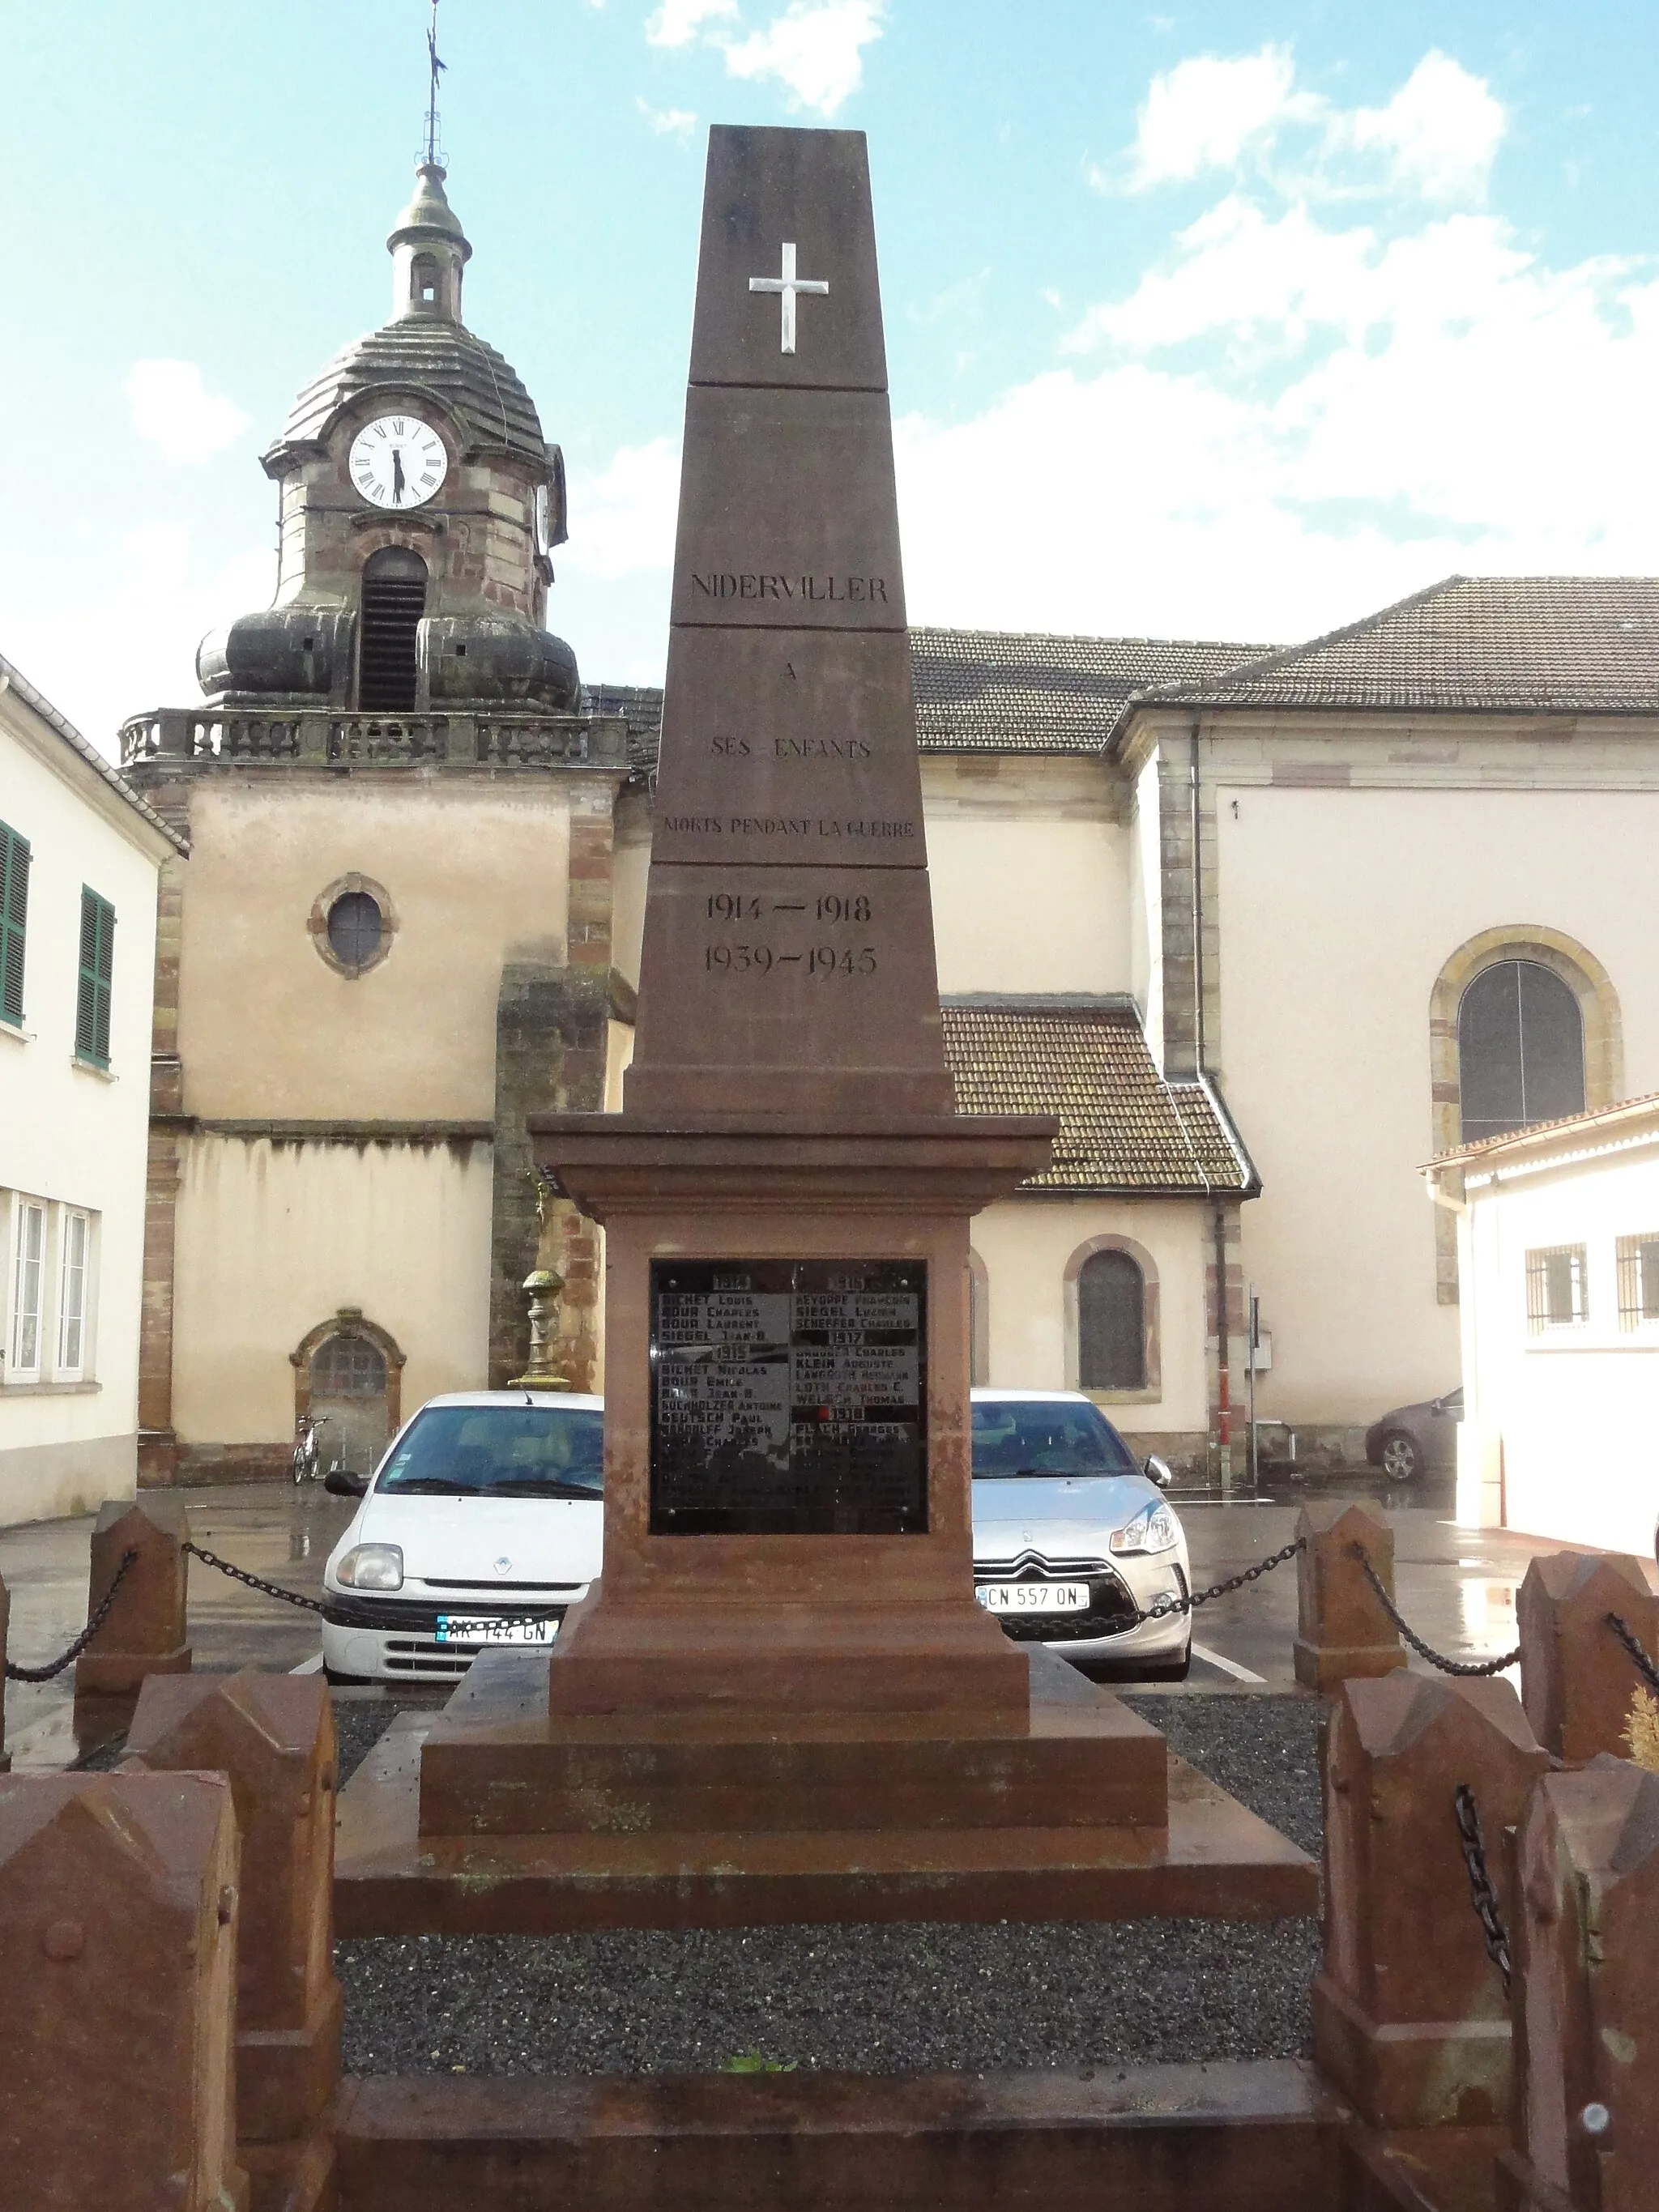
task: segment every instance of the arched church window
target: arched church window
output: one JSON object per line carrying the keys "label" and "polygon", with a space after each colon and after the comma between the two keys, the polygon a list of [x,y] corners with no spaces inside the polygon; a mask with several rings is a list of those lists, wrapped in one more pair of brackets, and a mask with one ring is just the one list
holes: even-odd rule
{"label": "arched church window", "polygon": [[361,890],[348,891],[335,900],[328,910],[326,927],[330,947],[341,966],[356,975],[379,959],[383,937],[383,918],[380,907],[373,896]]}
{"label": "arched church window", "polygon": [[1459,1004],[1458,1030],[1462,1139],[1469,1143],[1583,1110],[1585,1104],[1584,1025],[1577,999],[1567,982],[1538,962],[1512,958],[1483,969],[1468,984]]}
{"label": "arched church window", "polygon": [[1084,1389],[1119,1390],[1146,1388],[1146,1281],[1139,1265],[1129,1252],[1109,1249],[1093,1253],[1083,1264],[1077,1279],[1079,1384]]}
{"label": "arched church window", "polygon": [[406,548],[387,547],[371,555],[363,569],[359,656],[358,705],[364,711],[408,713],[416,704],[417,630],[425,611],[428,570],[419,555]]}
{"label": "arched church window", "polygon": [[311,1356],[310,1379],[313,1395],[344,1398],[375,1397],[384,1393],[386,1382],[386,1362],[375,1345],[361,1337],[336,1336],[329,1339]]}

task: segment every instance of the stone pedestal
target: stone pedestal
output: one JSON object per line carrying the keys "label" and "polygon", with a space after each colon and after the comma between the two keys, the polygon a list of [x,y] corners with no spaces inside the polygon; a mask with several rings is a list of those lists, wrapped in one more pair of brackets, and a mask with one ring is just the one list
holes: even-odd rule
{"label": "stone pedestal", "polygon": [[1360,1544],[1389,1595],[1393,1595],[1394,1534],[1386,1522],[1364,1507],[1323,1502],[1303,1508],[1297,1528],[1306,1547],[1297,1560],[1298,1626],[1292,1656],[1297,1680],[1308,1687],[1331,1693],[1345,1680],[1382,1676],[1407,1666],[1406,1650],[1352,1551]]}
{"label": "stone pedestal", "polygon": [[187,1639],[188,1517],[182,1499],[165,1492],[143,1492],[135,1500],[106,1502],[99,1511],[91,1539],[88,1580],[88,1618],[102,1601],[128,1550],[138,1553],[118,1589],[106,1620],[75,1663],[76,1733],[84,1740],[119,1734],[131,1718],[141,1686],[149,1675],[188,1674],[193,1658]]}
{"label": "stone pedestal", "polygon": [[235,2164],[233,2053],[238,1906],[238,1838],[229,1787],[217,1774],[113,1774],[0,1778],[0,2202],[39,2212],[247,2212],[247,2180]]}
{"label": "stone pedestal", "polygon": [[1659,2193],[1659,1776],[1601,1756],[1583,1771],[1546,1777],[1532,1797],[1518,1847],[1520,1908],[1510,1923],[1519,1955],[1516,2011],[1519,2084],[1515,2147],[1503,2160],[1498,2197],[1504,2212],[1647,2212]]}
{"label": "stone pedestal", "polygon": [[331,1961],[331,1895],[337,1767],[332,1709],[320,1676],[264,1676],[246,1672],[233,1678],[153,1678],[142,1692],[127,1745],[132,1763],[153,1771],[222,1769],[230,1780],[242,1842],[243,1908],[239,1952],[236,2047],[238,2141],[252,2185],[252,2212],[308,2212],[325,2203],[334,2158],[324,2115],[340,2078],[341,1993]]}
{"label": "stone pedestal", "polygon": [[1471,1899],[1453,1806],[1456,1786],[1467,1782],[1475,1796],[1502,1914],[1514,1909],[1505,1858],[1505,1830],[1519,1820],[1532,1784],[1547,1766],[1510,1685],[1495,1680],[1446,1681],[1399,1674],[1341,1685],[1324,1747],[1327,1873],[1324,1966],[1312,1990],[1316,2057],[1328,2077],[1352,2102],[1382,2148],[1404,2147],[1430,2171],[1476,2175],[1480,2194],[1434,2197],[1440,2212],[1477,2212],[1507,2124],[1511,2093],[1510,2016],[1500,1977],[1487,1957]]}
{"label": "stone pedestal", "polygon": [[1523,1699],[1533,1729],[1547,1751],[1569,1762],[1586,1761],[1601,1752],[1620,1758],[1626,1749],[1624,1733],[1641,1674],[1607,1620],[1610,1613],[1620,1617],[1650,1657],[1659,1660],[1659,1599],[1650,1590],[1640,1562],[1632,1557],[1564,1553],[1536,1558],[1530,1563],[1516,1598]]}

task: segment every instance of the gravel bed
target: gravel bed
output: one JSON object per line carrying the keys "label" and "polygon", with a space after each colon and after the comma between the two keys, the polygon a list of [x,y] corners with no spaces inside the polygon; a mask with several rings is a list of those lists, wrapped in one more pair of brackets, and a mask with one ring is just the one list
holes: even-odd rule
{"label": "gravel bed", "polygon": [[[1319,1962],[1318,1926],[1309,1919],[1260,1923],[1158,1920],[1124,1923],[900,1924],[674,1931],[610,1931],[566,1936],[364,1939],[335,1947],[345,1996],[345,2068],[353,2073],[620,2074],[712,2070],[750,2051],[781,2063],[867,2072],[1041,2067],[1300,2056],[1309,2050],[1308,1986]],[[1194,1694],[1129,1699],[1186,1758],[1303,1845],[1318,1850],[1317,1702],[1282,1697]],[[345,1772],[393,1717],[386,1705],[337,1705]]]}

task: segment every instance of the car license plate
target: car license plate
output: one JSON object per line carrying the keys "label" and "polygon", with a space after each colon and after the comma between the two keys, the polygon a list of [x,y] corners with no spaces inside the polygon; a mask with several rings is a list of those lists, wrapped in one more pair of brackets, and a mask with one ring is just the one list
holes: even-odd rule
{"label": "car license plate", "polygon": [[440,1614],[436,1621],[435,1638],[436,1643],[497,1644],[546,1644],[553,1641],[557,1624],[552,1620],[447,1615]]}
{"label": "car license plate", "polygon": [[1087,1611],[1090,1602],[1089,1584],[1082,1583],[1016,1582],[977,1584],[975,1595],[981,1606],[992,1612],[1035,1613]]}

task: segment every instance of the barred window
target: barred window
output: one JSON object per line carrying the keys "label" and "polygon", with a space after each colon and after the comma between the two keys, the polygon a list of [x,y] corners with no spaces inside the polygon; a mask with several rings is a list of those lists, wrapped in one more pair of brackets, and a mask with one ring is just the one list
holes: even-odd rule
{"label": "barred window", "polygon": [[1146,1284],[1141,1269],[1131,1254],[1107,1249],[1087,1258],[1078,1275],[1079,1383],[1083,1390],[1141,1389],[1146,1383],[1145,1328]]}
{"label": "barred window", "polygon": [[310,1381],[313,1395],[330,1397],[376,1397],[386,1389],[386,1367],[383,1355],[373,1343],[360,1337],[331,1336],[313,1353],[310,1362]]}
{"label": "barred window", "polygon": [[1622,1328],[1633,1328],[1650,1322],[1659,1322],[1659,1231],[1620,1237],[1616,1247],[1620,1322]]}
{"label": "barred window", "polygon": [[1526,1255],[1527,1314],[1529,1334],[1538,1334],[1549,1328],[1581,1323],[1588,1318],[1585,1246],[1578,1244],[1531,1249]]}

